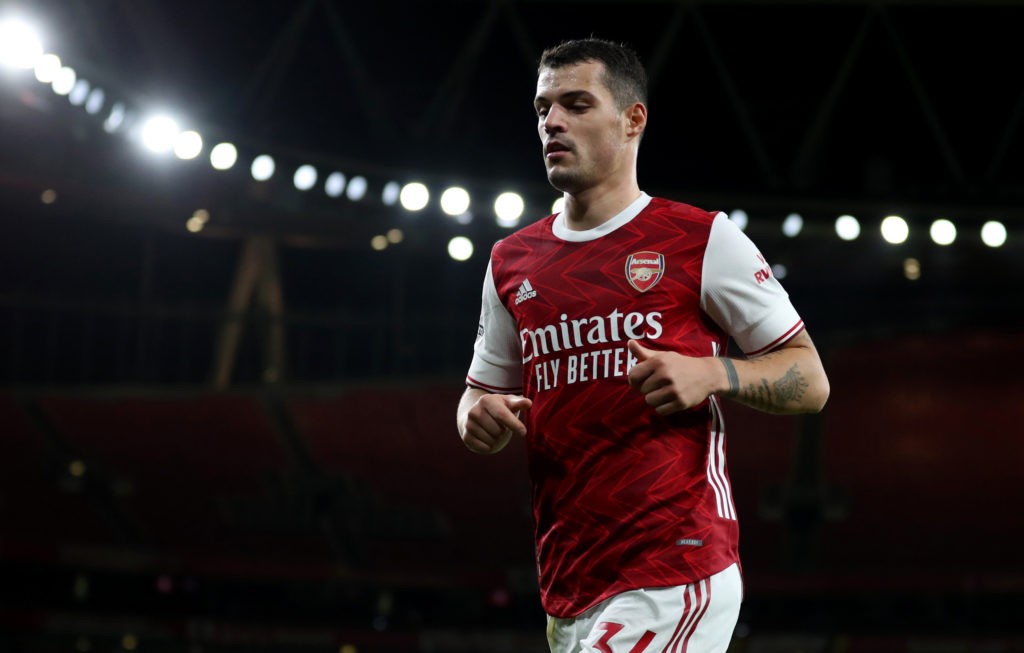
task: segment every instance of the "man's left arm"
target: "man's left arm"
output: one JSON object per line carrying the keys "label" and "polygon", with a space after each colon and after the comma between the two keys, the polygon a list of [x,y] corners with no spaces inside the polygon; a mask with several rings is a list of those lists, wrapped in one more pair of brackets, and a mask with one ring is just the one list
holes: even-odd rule
{"label": "man's left arm", "polygon": [[764,354],[746,359],[711,357],[689,357],[673,352],[649,350],[636,341],[630,341],[628,346],[639,362],[628,372],[630,385],[644,394],[647,402],[663,415],[687,409],[702,402],[711,394],[728,396],[739,402],[765,412],[780,414],[817,413],[823,408],[829,394],[829,383],[817,351],[808,333],[804,330],[778,347]]}

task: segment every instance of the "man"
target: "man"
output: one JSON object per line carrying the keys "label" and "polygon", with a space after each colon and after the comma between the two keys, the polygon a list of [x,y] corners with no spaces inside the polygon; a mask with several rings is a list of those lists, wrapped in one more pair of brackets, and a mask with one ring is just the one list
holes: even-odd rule
{"label": "man", "polygon": [[[647,123],[646,77],[636,54],[621,45],[595,39],[567,42],[545,51],[540,62],[535,105],[549,182],[564,193],[565,210],[526,227],[494,245],[484,284],[481,324],[456,423],[468,449],[484,455],[499,452],[515,434],[526,438],[535,522],[536,550],[542,603],[549,616],[548,638],[552,651],[726,651],[737,619],[742,593],[738,555],[738,528],[725,461],[725,435],[718,395],[724,395],[764,411],[780,413],[818,412],[830,392],[822,364],[797,312],[754,245],[726,216],[644,194],[637,185],[637,149]],[[722,356],[731,336],[747,355],[735,360]]]}

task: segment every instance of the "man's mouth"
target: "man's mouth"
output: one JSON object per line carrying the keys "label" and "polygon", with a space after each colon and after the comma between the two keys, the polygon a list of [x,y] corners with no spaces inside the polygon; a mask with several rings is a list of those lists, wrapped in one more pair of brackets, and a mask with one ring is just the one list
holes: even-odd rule
{"label": "man's mouth", "polygon": [[550,157],[562,154],[563,153],[572,151],[570,147],[558,141],[550,141],[545,145],[544,152],[546,157]]}

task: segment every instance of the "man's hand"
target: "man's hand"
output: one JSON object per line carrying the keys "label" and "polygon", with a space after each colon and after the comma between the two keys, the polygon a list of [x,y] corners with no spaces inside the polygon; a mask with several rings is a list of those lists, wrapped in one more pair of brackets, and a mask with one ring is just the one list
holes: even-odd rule
{"label": "man's hand", "polygon": [[688,409],[701,403],[718,388],[724,376],[724,368],[713,358],[698,358],[685,356],[675,352],[649,350],[635,340],[629,340],[627,344],[629,350],[637,359],[637,364],[631,368],[628,375],[629,385],[644,394],[646,402],[654,408],[659,415],[666,415]]}
{"label": "man's hand", "polygon": [[492,454],[501,451],[508,443],[513,435],[526,436],[526,425],[520,419],[521,411],[529,409],[532,404],[531,400],[518,395],[493,394],[473,388],[468,388],[461,400],[458,412],[458,422],[459,432],[465,446],[473,452],[483,454]]}

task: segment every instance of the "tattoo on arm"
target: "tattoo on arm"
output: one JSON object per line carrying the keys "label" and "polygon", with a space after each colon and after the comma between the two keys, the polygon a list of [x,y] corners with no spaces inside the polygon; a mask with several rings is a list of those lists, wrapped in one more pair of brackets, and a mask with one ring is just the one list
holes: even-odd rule
{"label": "tattoo on arm", "polygon": [[782,377],[771,382],[764,378],[757,383],[748,384],[745,389],[735,394],[739,400],[755,408],[768,411],[781,409],[791,402],[798,402],[803,396],[809,384],[795,363]]}
{"label": "tattoo on arm", "polygon": [[721,361],[726,371],[729,384],[729,387],[726,393],[729,396],[736,396],[740,390],[740,386],[736,370],[732,360],[725,358],[720,358]]}

